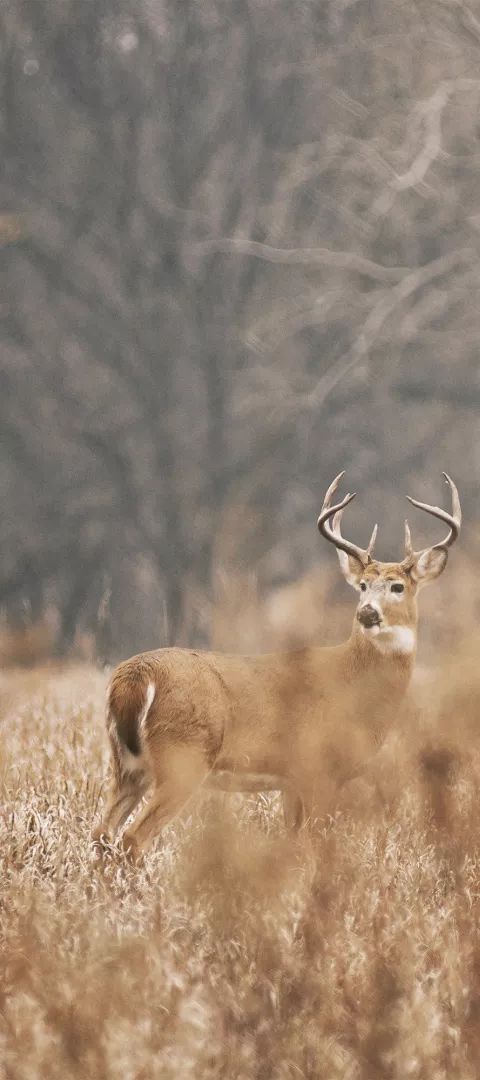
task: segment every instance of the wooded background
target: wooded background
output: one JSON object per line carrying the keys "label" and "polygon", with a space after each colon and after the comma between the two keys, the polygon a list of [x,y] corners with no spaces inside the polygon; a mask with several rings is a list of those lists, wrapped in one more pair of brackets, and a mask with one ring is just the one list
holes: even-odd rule
{"label": "wooded background", "polygon": [[[108,657],[176,641],[208,643],[211,605],[221,581],[252,569],[264,594],[334,557],[317,535],[315,522],[326,486],[342,467],[360,495],[349,513],[348,530],[361,543],[379,519],[379,556],[393,559],[401,550],[405,492],[436,502],[446,497],[439,473],[447,468],[459,485],[468,519],[475,522],[480,474],[479,409],[480,401],[480,15],[458,0],[27,0],[9,0],[0,7],[1,65],[0,114],[0,234],[3,281],[0,303],[0,607],[14,627],[58,610],[57,649],[68,652],[78,631],[95,634],[99,655]],[[412,521],[416,542],[430,536],[420,514]]]}

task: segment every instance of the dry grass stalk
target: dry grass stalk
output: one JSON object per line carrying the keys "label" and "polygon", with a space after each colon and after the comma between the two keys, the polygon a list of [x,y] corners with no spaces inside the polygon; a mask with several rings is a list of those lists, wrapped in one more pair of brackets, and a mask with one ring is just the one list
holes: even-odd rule
{"label": "dry grass stalk", "polygon": [[387,754],[364,790],[345,791],[343,803],[315,837],[290,838],[283,828],[278,796],[200,795],[167,832],[140,869],[133,870],[116,848],[106,857],[102,872],[93,864],[88,840],[91,824],[103,797],[98,780],[107,761],[103,730],[104,676],[89,667],[3,675],[1,760],[1,970],[0,1057],[4,1077],[172,1079],[329,1077],[333,1080],[420,1077],[476,1079],[479,1071],[480,951],[479,939],[480,889],[476,804],[480,770],[478,640],[444,662],[441,677],[423,677],[430,710],[419,703],[405,720],[390,761]]}

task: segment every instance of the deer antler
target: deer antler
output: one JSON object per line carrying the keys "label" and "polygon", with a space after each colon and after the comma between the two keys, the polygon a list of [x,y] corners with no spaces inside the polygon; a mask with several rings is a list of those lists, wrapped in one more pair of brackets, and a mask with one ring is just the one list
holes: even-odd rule
{"label": "deer antler", "polygon": [[[409,496],[405,496],[411,504],[449,525],[449,532],[444,540],[432,546],[430,550],[447,549],[453,544],[459,535],[462,519],[462,514],[459,496],[457,488],[450,476],[444,472],[443,476],[451,491],[452,503],[452,514],[441,508],[424,503]],[[410,531],[407,520],[405,526],[405,544],[406,556],[403,563],[408,564],[412,559],[417,557],[422,553],[413,551]]]}
{"label": "deer antler", "polygon": [[[344,538],[341,533],[340,524],[344,509],[355,497],[356,493],[348,493],[342,501],[332,506],[331,499],[345,473],[343,470],[332,482],[326,493],[318,521],[318,528],[321,534],[339,550],[355,558],[364,569],[372,560],[372,554],[377,532],[377,524],[374,528],[367,549],[363,549]],[[333,517],[333,528],[330,523]]]}

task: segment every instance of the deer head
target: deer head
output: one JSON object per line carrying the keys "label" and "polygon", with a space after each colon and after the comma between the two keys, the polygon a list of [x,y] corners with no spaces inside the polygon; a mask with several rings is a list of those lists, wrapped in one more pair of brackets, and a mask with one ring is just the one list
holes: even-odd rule
{"label": "deer head", "polygon": [[437,578],[446,566],[449,548],[458,537],[461,525],[461,509],[458,491],[452,479],[444,472],[445,481],[450,486],[452,501],[452,513],[407,497],[414,506],[434,516],[448,525],[450,531],[440,543],[414,552],[408,521],[405,522],[405,558],[400,562],[380,562],[372,556],[377,533],[376,524],[367,548],[363,549],[343,537],[341,531],[341,519],[346,506],[352,501],[356,493],[348,493],[338,504],[332,505],[332,498],[345,472],[341,472],[327,490],[318,522],[320,533],[336,547],[342,572],[348,583],[361,594],[354,621],[354,633],[384,652],[411,653],[415,650],[417,617],[416,597],[420,588]]}

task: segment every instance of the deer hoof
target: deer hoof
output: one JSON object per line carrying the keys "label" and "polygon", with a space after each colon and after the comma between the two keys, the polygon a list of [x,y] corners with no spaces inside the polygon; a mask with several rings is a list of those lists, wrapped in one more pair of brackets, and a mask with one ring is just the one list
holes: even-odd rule
{"label": "deer hoof", "polygon": [[123,852],[131,866],[138,866],[142,861],[142,852],[133,836],[126,831],[123,836],[122,841]]}
{"label": "deer hoof", "polygon": [[93,856],[98,861],[102,860],[108,848],[111,844],[111,839],[107,833],[103,831],[101,827],[94,830],[91,836],[91,841]]}

